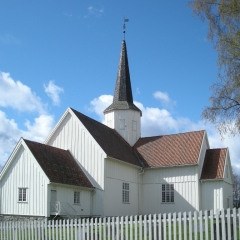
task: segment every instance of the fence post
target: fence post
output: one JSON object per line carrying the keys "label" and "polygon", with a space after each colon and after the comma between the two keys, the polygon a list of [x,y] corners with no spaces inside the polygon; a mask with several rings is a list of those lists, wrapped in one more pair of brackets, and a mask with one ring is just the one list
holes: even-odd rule
{"label": "fence post", "polygon": [[156,214],[154,214],[153,217],[153,239],[156,240],[157,238],[157,228],[156,230],[157,223]]}
{"label": "fence post", "polygon": [[[136,240],[140,239],[138,237],[138,231],[139,233],[138,228],[138,216],[135,216],[134,219],[134,226],[135,232],[134,230],[135,234],[134,232],[135,236],[135,240]],[[117,240],[119,240],[118,238]]]}
{"label": "fence post", "polygon": [[160,213],[158,216],[158,231],[159,235],[158,233],[158,239],[162,239],[162,216]]}
{"label": "fence post", "polygon": [[144,221],[143,219],[144,229],[144,240],[147,240],[147,217],[148,216],[144,215]]}
{"label": "fence post", "polygon": [[216,220],[216,234],[217,240],[220,240],[219,225],[219,211],[217,208],[215,216]]}
{"label": "fence post", "polygon": [[192,217],[191,212],[188,213],[189,227],[189,240],[192,240]]}
{"label": "fence post", "polygon": [[178,227],[179,231],[178,232],[179,236],[179,240],[182,240],[182,217],[180,211],[178,214]]}
{"label": "fence post", "polygon": [[176,221],[177,223],[176,218],[176,213],[173,213],[173,236],[174,240],[176,240]]}
{"label": "fence post", "polygon": [[211,239],[214,239],[214,234],[213,221],[213,210],[211,210],[210,213],[210,223],[211,229],[210,227],[211,231]]}
{"label": "fence post", "polygon": [[203,226],[202,213],[202,209],[199,213],[199,218],[200,232],[200,240],[203,240]]}
{"label": "fence post", "polygon": [[194,240],[198,240],[198,231],[197,227],[198,221],[197,213],[198,212],[194,211]]}
{"label": "fence post", "polygon": [[221,210],[221,215],[222,229],[222,240],[226,240],[226,236],[225,225],[225,216],[224,209]]}
{"label": "fence post", "polygon": [[140,215],[139,218],[139,236],[140,234],[139,240],[142,240],[142,215]]}
{"label": "fence post", "polygon": [[228,208],[227,211],[227,222],[228,232],[227,230],[228,234],[228,239],[231,239],[231,217],[230,208]]}
{"label": "fence post", "polygon": [[205,239],[208,240],[208,212],[206,209],[204,213],[205,227]]}
{"label": "fence post", "polygon": [[233,208],[233,213],[232,218],[233,216],[233,234],[234,240],[237,240],[237,230],[236,215],[236,208]]}

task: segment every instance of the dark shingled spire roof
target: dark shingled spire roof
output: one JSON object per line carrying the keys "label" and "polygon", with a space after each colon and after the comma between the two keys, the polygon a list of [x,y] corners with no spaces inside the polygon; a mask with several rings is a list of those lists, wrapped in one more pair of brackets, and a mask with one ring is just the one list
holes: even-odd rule
{"label": "dark shingled spire roof", "polygon": [[105,109],[104,113],[117,109],[121,110],[130,109],[138,111],[142,111],[134,105],[133,100],[132,93],[130,76],[128,62],[127,52],[126,43],[123,39],[122,44],[120,59],[118,70],[113,101],[113,103],[106,109]]}

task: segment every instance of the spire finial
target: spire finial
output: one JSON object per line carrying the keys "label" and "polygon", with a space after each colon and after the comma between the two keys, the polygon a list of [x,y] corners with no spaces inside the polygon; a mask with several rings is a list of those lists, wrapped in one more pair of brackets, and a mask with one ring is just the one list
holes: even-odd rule
{"label": "spire finial", "polygon": [[126,31],[125,32],[126,27],[125,23],[129,21],[129,19],[127,19],[124,17],[123,31],[124,41],[125,39],[125,33]]}

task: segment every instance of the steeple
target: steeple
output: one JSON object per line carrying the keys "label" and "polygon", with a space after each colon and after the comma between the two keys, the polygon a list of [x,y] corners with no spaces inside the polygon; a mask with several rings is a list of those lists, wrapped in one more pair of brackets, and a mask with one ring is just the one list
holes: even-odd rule
{"label": "steeple", "polygon": [[123,39],[121,48],[120,57],[115,88],[113,102],[108,108],[106,108],[104,112],[105,116],[105,124],[109,127],[114,129],[128,142],[130,146],[133,146],[140,137],[141,133],[141,121],[140,121],[142,113],[140,109],[133,103],[131,84],[129,68],[126,43]]}
{"label": "steeple", "polygon": [[139,111],[141,115],[141,110],[134,105],[133,101],[131,85],[130,75],[128,62],[127,49],[125,40],[123,40],[121,50],[117,76],[114,94],[113,103],[106,109],[105,109],[104,113],[106,113],[115,109],[122,110],[131,109],[137,111]]}

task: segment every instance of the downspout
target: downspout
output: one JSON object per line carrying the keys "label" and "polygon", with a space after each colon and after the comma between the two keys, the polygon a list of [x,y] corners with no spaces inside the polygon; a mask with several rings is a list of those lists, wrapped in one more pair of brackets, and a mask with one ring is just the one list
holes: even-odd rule
{"label": "downspout", "polygon": [[91,199],[90,212],[90,216],[93,216],[93,196],[96,192],[96,189],[94,189],[91,194]]}
{"label": "downspout", "polygon": [[138,173],[138,215],[140,215],[140,174],[141,176],[144,172],[144,168],[142,167],[140,171]]}

